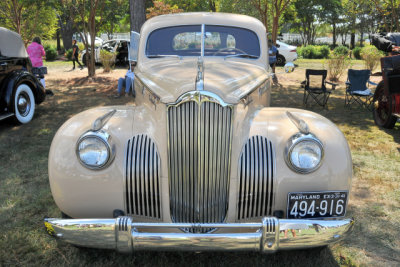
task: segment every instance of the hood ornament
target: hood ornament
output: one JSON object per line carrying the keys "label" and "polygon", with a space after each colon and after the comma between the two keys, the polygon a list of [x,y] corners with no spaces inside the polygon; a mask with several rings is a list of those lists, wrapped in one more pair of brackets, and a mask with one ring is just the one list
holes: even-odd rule
{"label": "hood ornament", "polygon": [[204,58],[205,38],[205,24],[202,24],[201,27],[201,54],[199,58],[198,57],[197,68],[197,72],[195,88],[197,91],[201,91],[204,90]]}
{"label": "hood ornament", "polygon": [[298,129],[301,133],[305,134],[309,134],[310,132],[309,127],[305,121],[299,118],[292,113],[288,111],[287,110],[286,114],[292,122]]}
{"label": "hood ornament", "polygon": [[105,114],[98,118],[94,121],[91,130],[93,131],[97,131],[101,130],[110,118],[116,113],[116,109],[113,109],[111,110]]}

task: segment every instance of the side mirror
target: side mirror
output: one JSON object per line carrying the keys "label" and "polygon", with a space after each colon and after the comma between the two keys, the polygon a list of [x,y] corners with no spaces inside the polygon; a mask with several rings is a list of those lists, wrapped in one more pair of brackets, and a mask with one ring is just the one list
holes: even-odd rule
{"label": "side mirror", "polygon": [[140,38],[140,34],[136,32],[132,31],[130,37],[130,43],[128,53],[129,51],[129,61],[132,61],[137,62],[138,56],[138,51]]}
{"label": "side mirror", "polygon": [[284,69],[286,73],[290,73],[294,71],[295,67],[295,65],[291,62],[289,62],[284,65]]}

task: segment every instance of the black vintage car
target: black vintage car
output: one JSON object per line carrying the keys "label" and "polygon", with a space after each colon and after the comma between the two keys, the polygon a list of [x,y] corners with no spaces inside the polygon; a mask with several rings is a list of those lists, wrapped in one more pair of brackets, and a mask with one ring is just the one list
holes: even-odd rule
{"label": "black vintage car", "polygon": [[46,93],[44,88],[39,79],[47,72],[47,68],[33,68],[23,42],[19,34],[4,28],[0,27],[0,120],[13,117],[17,123],[25,124],[32,120],[35,110],[36,105],[44,101]]}

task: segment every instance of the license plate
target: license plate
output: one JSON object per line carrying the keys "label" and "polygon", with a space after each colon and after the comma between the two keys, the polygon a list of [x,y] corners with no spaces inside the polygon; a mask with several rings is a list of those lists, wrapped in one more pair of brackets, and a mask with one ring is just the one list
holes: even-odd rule
{"label": "license plate", "polygon": [[347,191],[331,191],[327,192],[292,192],[288,194],[288,199],[287,218],[296,218],[298,219],[305,218],[338,217],[344,216],[346,212]]}

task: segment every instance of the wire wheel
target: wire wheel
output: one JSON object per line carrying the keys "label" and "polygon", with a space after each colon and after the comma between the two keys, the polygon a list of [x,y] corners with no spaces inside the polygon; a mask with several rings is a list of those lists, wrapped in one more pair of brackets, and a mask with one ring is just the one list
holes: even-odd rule
{"label": "wire wheel", "polygon": [[390,96],[385,95],[384,88],[384,84],[382,80],[378,85],[374,95],[373,104],[373,117],[376,124],[377,125],[384,128],[392,129],[396,123],[397,119],[396,117],[392,115],[392,102]]}

